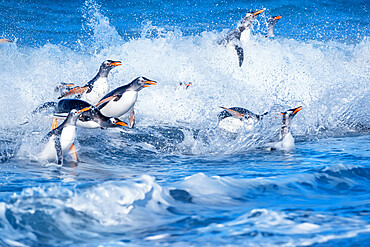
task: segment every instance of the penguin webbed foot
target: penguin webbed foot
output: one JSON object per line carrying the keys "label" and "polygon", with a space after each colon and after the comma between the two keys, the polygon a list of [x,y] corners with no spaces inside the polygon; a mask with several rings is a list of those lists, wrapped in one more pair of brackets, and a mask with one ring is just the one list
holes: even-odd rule
{"label": "penguin webbed foot", "polygon": [[76,162],[80,162],[77,154],[77,150],[75,144],[73,143],[69,149],[70,151],[71,156],[73,157]]}
{"label": "penguin webbed foot", "polygon": [[129,126],[130,128],[134,128],[135,124],[135,113],[133,109],[129,117]]}

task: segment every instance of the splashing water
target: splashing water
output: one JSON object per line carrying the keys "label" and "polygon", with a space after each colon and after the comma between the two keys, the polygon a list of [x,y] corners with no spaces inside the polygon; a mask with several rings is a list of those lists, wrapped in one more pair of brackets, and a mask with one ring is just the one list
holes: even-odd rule
{"label": "splashing water", "polygon": [[[4,38],[12,38],[15,42],[0,46],[1,87],[0,130],[0,245],[9,246],[139,246],[148,245],[194,246],[215,245],[273,246],[332,245],[362,245],[369,240],[369,148],[369,39],[363,7],[354,8],[341,3],[334,7],[330,1],[324,9],[321,2],[312,3],[322,18],[305,3],[254,3],[246,8],[245,3],[213,2],[100,2],[91,1],[58,4],[50,2],[50,9],[41,3],[8,3],[15,13],[7,11],[8,20],[2,20],[7,29],[1,29]],[[35,157],[42,148],[40,140],[50,129],[52,115],[48,112],[30,117],[28,124],[20,125],[40,103],[56,100],[55,87],[59,82],[69,82],[82,86],[95,75],[101,63],[106,59],[119,60],[124,65],[112,70],[108,79],[111,90],[128,83],[140,75],[155,80],[158,84],[140,91],[136,107],[136,129],[94,130],[78,129],[77,135],[80,163],[76,163],[67,157],[63,166],[39,163]],[[234,27],[248,9],[267,8],[253,26],[251,41],[245,46],[245,62],[240,68],[234,47],[216,44],[219,39]],[[243,129],[237,134],[224,133],[217,128],[217,115],[221,110],[220,106],[245,108],[257,114],[271,113],[255,125],[252,131]],[[278,136],[281,126],[281,112],[297,106],[304,106],[292,122],[291,129],[297,143],[294,150],[270,152],[263,147]],[[267,17],[276,14],[283,15],[276,28],[276,39],[264,38]],[[43,16],[50,11],[50,16],[31,24],[29,16]],[[186,90],[179,84],[193,82]],[[159,16],[157,9],[168,9]]]}

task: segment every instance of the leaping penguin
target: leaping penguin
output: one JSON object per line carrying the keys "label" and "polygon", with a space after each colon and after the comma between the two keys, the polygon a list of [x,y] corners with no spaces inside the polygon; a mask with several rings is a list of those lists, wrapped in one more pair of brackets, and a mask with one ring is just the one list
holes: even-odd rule
{"label": "leaping penguin", "polygon": [[61,99],[70,96],[74,95],[76,98],[80,98],[94,105],[98,103],[99,99],[109,92],[109,85],[107,81],[108,74],[112,68],[122,65],[120,61],[107,60],[102,63],[98,72],[96,76],[85,85],[81,87],[77,86],[72,88],[73,84],[62,84],[58,85],[57,89],[61,89],[62,91],[67,87],[67,91],[62,94],[58,99]]}
{"label": "leaping penguin", "polygon": [[268,19],[268,28],[267,32],[266,37],[273,37],[275,36],[274,32],[275,28],[275,26],[278,20],[282,18],[282,16],[273,16]]}
{"label": "leaping penguin", "polygon": [[157,85],[156,81],[154,81],[144,77],[138,77],[128,84],[115,89],[103,97],[95,106],[100,110],[103,115],[110,117],[120,117],[132,110],[132,114],[130,118],[130,127],[134,127],[134,112],[133,108],[136,102],[138,96],[138,92],[142,89],[151,85]]}
{"label": "leaping penguin", "polygon": [[254,12],[250,12],[245,15],[242,20],[238,27],[232,31],[222,40],[218,43],[220,44],[224,43],[225,44],[232,42],[237,53],[239,61],[239,67],[241,67],[243,63],[244,59],[244,51],[242,47],[244,43],[248,42],[250,39],[250,33],[251,25],[258,15],[265,11],[265,8]]}
{"label": "leaping penguin", "polygon": [[60,126],[53,129],[44,137],[43,141],[48,140],[43,150],[39,155],[39,159],[44,160],[56,160],[58,164],[62,164],[64,154],[69,150],[72,152],[76,152],[74,144],[75,136],[76,122],[81,113],[85,111],[89,110],[89,108],[84,108],[79,111],[75,109],[71,110],[64,122]]}
{"label": "leaping penguin", "polygon": [[265,115],[269,113],[267,112],[266,112],[260,115],[254,113],[244,108],[238,107],[230,107],[232,108],[220,107],[225,110],[221,112],[218,115],[218,127],[223,130],[234,133],[236,133],[244,126],[246,130],[252,130],[256,122],[262,120]]}

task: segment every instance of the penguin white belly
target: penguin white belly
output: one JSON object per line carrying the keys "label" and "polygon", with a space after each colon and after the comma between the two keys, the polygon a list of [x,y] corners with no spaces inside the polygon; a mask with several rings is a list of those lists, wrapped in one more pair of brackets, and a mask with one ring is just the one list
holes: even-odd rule
{"label": "penguin white belly", "polygon": [[93,121],[83,121],[77,120],[76,122],[76,126],[84,128],[93,129],[102,127],[97,122]]}
{"label": "penguin white belly", "polygon": [[250,40],[251,32],[250,34],[250,29],[247,29],[243,31],[240,36],[240,40],[242,44],[248,43]]}
{"label": "penguin white belly", "polygon": [[246,119],[242,120],[238,118],[232,117],[226,117],[219,122],[218,127],[223,130],[226,131],[233,133],[237,133],[241,131],[242,130],[246,130],[248,131],[253,130],[254,126],[254,120],[252,119]]}
{"label": "penguin white belly", "polygon": [[81,98],[81,99],[86,101],[93,105],[96,105],[102,97],[104,97],[109,91],[109,86],[107,81],[106,78],[101,78],[96,81],[95,82],[92,90],[91,91],[91,92],[83,94]]}
{"label": "penguin white belly", "polygon": [[290,150],[294,148],[295,144],[294,138],[291,133],[290,131],[289,133],[287,133],[283,139],[275,144],[274,147],[279,150]]}
{"label": "penguin white belly", "polygon": [[63,153],[69,150],[70,147],[73,143],[75,139],[75,133],[76,127],[74,126],[67,126],[63,128],[60,139],[62,149]]}
{"label": "penguin white belly", "polygon": [[138,92],[136,91],[128,91],[124,93],[123,93],[122,97],[117,101],[112,100],[107,103],[104,107],[100,109],[101,113],[106,116],[111,117],[119,117],[127,113],[134,105],[136,101],[138,96]]}
{"label": "penguin white belly", "polygon": [[[64,128],[63,128],[60,139],[61,146],[63,155],[67,152],[73,143],[75,139],[75,126],[68,126]],[[52,136],[47,143],[42,151],[39,156],[39,159],[44,160],[57,160],[57,154],[55,146],[55,136]]]}

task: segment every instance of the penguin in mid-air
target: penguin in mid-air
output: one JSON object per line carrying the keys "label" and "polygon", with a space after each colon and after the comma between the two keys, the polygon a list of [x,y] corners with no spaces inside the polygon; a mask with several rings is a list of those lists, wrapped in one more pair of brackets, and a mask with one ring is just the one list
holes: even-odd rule
{"label": "penguin in mid-air", "polygon": [[266,112],[260,115],[254,113],[244,108],[238,107],[230,107],[232,108],[220,107],[224,110],[218,114],[218,128],[229,132],[236,133],[243,127],[247,130],[252,130],[254,126],[255,123],[263,119],[263,117],[269,112]]}
{"label": "penguin in mid-air", "polygon": [[250,39],[250,35],[251,29],[252,24],[258,15],[265,11],[265,9],[263,9],[253,12],[248,12],[243,18],[240,25],[235,29],[228,33],[228,34],[225,38],[218,42],[220,44],[227,44],[231,42],[234,44],[234,47],[237,53],[239,61],[239,67],[241,67],[243,63],[244,59],[244,54],[243,43],[247,43]]}
{"label": "penguin in mid-air", "polygon": [[107,60],[102,63],[98,72],[96,76],[85,85],[81,87],[77,86],[72,88],[73,84],[63,83],[57,86],[56,90],[62,91],[62,95],[57,99],[61,99],[72,95],[76,98],[79,98],[88,102],[94,105],[106,94],[109,92],[109,85],[107,81],[108,75],[112,68],[123,65],[120,61]]}
{"label": "penguin in mid-air", "polygon": [[117,88],[106,95],[95,105],[100,111],[104,115],[108,117],[120,117],[132,110],[130,118],[130,128],[134,127],[135,120],[134,115],[134,111],[133,109],[136,102],[138,96],[138,92],[142,89],[151,85],[157,85],[156,81],[154,81],[144,77],[138,77],[128,84]]}
{"label": "penguin in mid-air", "polygon": [[276,23],[279,22],[277,21],[283,17],[281,16],[273,16],[268,19],[268,27],[266,37],[273,37],[275,36],[274,32]]}
{"label": "penguin in mid-air", "polygon": [[58,164],[62,164],[64,154],[69,151],[73,154],[75,158],[78,162],[78,159],[76,153],[76,149],[74,144],[75,138],[76,122],[81,113],[85,111],[89,110],[89,108],[84,108],[79,111],[75,109],[71,110],[67,117],[61,125],[53,129],[44,137],[43,141],[47,141],[47,142],[42,152],[40,153],[39,158],[41,160],[56,160]]}

